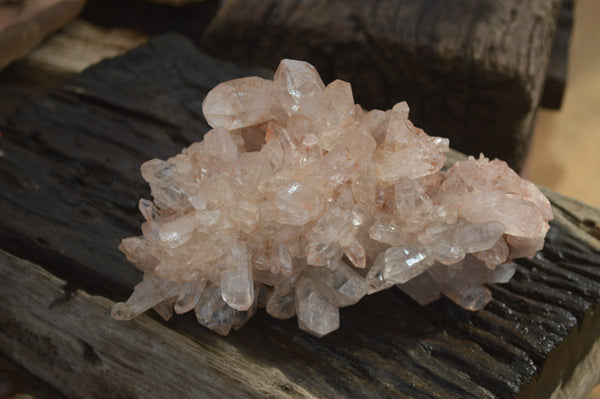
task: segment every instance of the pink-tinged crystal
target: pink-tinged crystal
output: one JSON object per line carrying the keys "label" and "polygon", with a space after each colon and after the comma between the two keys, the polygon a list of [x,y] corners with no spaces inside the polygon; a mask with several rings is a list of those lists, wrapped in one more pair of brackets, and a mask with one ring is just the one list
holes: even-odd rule
{"label": "pink-tinged crystal", "polygon": [[293,281],[289,282],[286,282],[275,286],[272,292],[269,294],[266,305],[266,311],[272,316],[279,319],[288,319],[294,317],[296,313],[295,306],[296,300]]}
{"label": "pink-tinged crystal", "polygon": [[358,268],[366,268],[366,253],[365,249],[355,237],[349,244],[349,245],[343,248],[345,254],[353,265]]}
{"label": "pink-tinged crystal", "polygon": [[342,249],[339,243],[324,243],[312,242],[307,246],[306,253],[306,257],[308,265],[319,266],[324,266],[328,265],[332,261],[338,259],[341,255]]}
{"label": "pink-tinged crystal", "polygon": [[141,314],[169,298],[177,296],[181,288],[179,284],[162,279],[158,275],[146,274],[142,282],[136,285],[133,293],[127,302],[115,304],[110,314],[115,318],[123,320],[129,320]]}
{"label": "pink-tinged crystal", "polygon": [[404,283],[424,272],[433,264],[433,259],[431,259],[431,251],[428,247],[416,245],[407,245],[400,247],[390,247],[385,251],[384,260],[384,269],[383,276],[386,281],[392,283]]}
{"label": "pink-tinged crystal", "polygon": [[177,299],[174,305],[174,309],[176,313],[180,314],[185,313],[194,309],[199,301],[202,294],[206,286],[207,282],[205,279],[200,279],[199,281],[189,282],[184,283],[183,287],[180,291]]}
{"label": "pink-tinged crystal", "polygon": [[254,301],[254,294],[251,259],[247,249],[244,244],[234,243],[231,247],[228,255],[225,260],[226,266],[221,274],[221,284],[222,298],[228,305],[237,310],[244,311],[249,309],[252,305]]}
{"label": "pink-tinged crystal", "polygon": [[286,59],[281,62],[274,76],[274,85],[278,93],[278,97],[282,105],[289,115],[296,113],[300,113],[307,116],[312,115],[321,122],[326,115],[327,98],[325,94],[325,86],[315,68],[311,65],[303,61],[290,60]]}
{"label": "pink-tinged crystal", "polygon": [[282,224],[297,225],[304,225],[310,221],[315,219],[321,212],[322,207],[321,203],[322,201],[318,192],[308,185],[293,181],[275,193],[274,205],[276,209],[274,220]]}
{"label": "pink-tinged crystal", "polygon": [[304,61],[282,60],[273,81],[255,77],[239,79],[218,85],[204,98],[203,111],[213,129],[205,134],[203,142],[195,143],[167,160],[152,159],[141,166],[142,176],[149,183],[154,201],[140,200],[139,208],[145,220],[142,226],[143,236],[123,239],[120,248],[145,275],[127,302],[114,305],[112,317],[128,320],[152,308],[165,318],[194,309],[198,322],[224,336],[243,325],[261,305],[275,318],[286,319],[296,316],[301,329],[320,337],[339,328],[339,308],[355,304],[364,296],[395,286],[423,306],[444,295],[467,310],[479,310],[491,300],[491,291],[483,284],[508,282],[518,266],[511,260],[523,256],[532,257],[542,247],[552,214],[549,202],[533,184],[523,180],[502,161],[471,157],[443,171],[449,140],[428,135],[409,121],[409,106],[403,101],[387,111],[365,111],[354,103],[350,84],[337,80],[325,86],[314,67]]}
{"label": "pink-tinged crystal", "polygon": [[334,263],[329,269],[323,268],[309,268],[304,274],[315,282],[318,289],[325,294],[329,300],[339,307],[343,307],[352,305],[359,301],[363,296],[367,294],[367,286],[364,278],[343,262],[338,259]]}
{"label": "pink-tinged crystal", "polygon": [[451,285],[443,285],[441,291],[445,295],[457,304],[465,309],[473,311],[483,308],[492,299],[492,295],[489,289],[483,285],[479,284],[471,284],[455,283]]}
{"label": "pink-tinged crystal", "polygon": [[272,81],[257,77],[248,77],[222,83],[209,92],[203,102],[203,112],[209,124],[213,127],[221,127],[230,130],[256,125],[271,119],[271,114],[274,103],[275,92]]}
{"label": "pink-tinged crystal", "polygon": [[338,307],[325,297],[324,293],[320,292],[316,287],[316,283],[307,277],[301,277],[295,286],[296,306],[296,312],[298,319],[299,327],[303,330],[320,337],[336,330],[339,326],[339,312]]}
{"label": "pink-tinged crystal", "polygon": [[421,305],[424,306],[439,299],[441,292],[441,285],[436,282],[432,278],[428,273],[422,273],[416,277],[402,284],[398,284],[395,286],[408,295],[414,300]]}

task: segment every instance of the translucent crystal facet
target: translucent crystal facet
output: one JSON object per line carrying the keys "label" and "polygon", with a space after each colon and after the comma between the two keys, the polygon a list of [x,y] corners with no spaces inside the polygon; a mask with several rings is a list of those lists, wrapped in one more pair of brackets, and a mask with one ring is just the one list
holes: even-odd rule
{"label": "translucent crystal facet", "polygon": [[534,255],[542,247],[552,214],[549,202],[534,185],[523,180],[502,161],[471,157],[443,171],[449,140],[430,136],[410,122],[407,102],[398,103],[390,110],[365,111],[355,103],[349,83],[337,80],[325,85],[314,67],[303,61],[282,60],[273,81],[253,76],[219,84],[204,98],[203,113],[212,129],[202,139],[167,160],[151,159],[141,166],[142,177],[150,184],[153,201],[141,199],[138,207],[145,220],[141,227],[143,236],[124,238],[119,248],[145,275],[127,302],[115,304],[111,316],[126,321],[152,308],[164,318],[193,310],[199,323],[224,336],[241,327],[260,306],[277,319],[297,318],[299,328],[319,337],[330,333],[340,326],[339,308],[353,305],[365,296],[395,286],[423,306],[444,295],[460,306],[473,311],[484,307],[492,298],[486,283],[507,283],[518,267],[511,259]]}
{"label": "translucent crystal facet", "polygon": [[339,308],[326,298],[324,294],[317,289],[315,282],[305,277],[301,277],[295,287],[296,305],[296,310],[299,326],[301,329],[317,336],[323,336],[335,330],[339,327]]}
{"label": "translucent crystal facet", "polygon": [[433,262],[430,251],[427,247],[415,245],[406,245],[399,247],[390,247],[385,251],[384,260],[384,271],[383,276],[386,281],[392,283],[404,283],[409,280],[427,270]]}

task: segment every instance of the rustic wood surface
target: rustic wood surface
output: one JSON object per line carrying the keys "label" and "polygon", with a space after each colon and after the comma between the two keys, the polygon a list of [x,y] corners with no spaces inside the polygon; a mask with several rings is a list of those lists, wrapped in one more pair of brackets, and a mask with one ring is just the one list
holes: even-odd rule
{"label": "rustic wood surface", "polygon": [[[279,321],[260,311],[246,326],[225,339],[198,325],[191,315],[180,316],[163,325],[145,315],[129,323],[110,320],[108,313],[112,301],[126,298],[141,275],[116,251],[119,239],[139,233],[138,198],[150,195],[139,173],[139,165],[148,158],[172,156],[190,142],[200,140],[207,127],[199,108],[203,97],[215,84],[233,77],[258,73],[212,59],[197,51],[188,40],[171,34],[152,40],[124,56],[101,63],[76,76],[54,94],[29,101],[0,127],[0,248],[8,252],[0,255],[0,276],[5,288],[0,291],[0,350],[71,397],[165,397],[164,389],[176,389],[184,397],[242,397],[246,396],[301,397],[509,397],[540,398],[558,395],[580,375],[576,372],[600,334],[600,255],[596,235],[600,220],[599,211],[548,192],[558,214],[565,217],[552,224],[545,250],[532,260],[521,260],[515,277],[508,284],[491,286],[495,298],[482,312],[470,313],[443,299],[422,309],[399,290],[389,290],[364,298],[359,304],[341,311],[341,329],[320,339],[298,330],[295,320]],[[597,377],[598,366],[587,373]],[[22,259],[40,264],[44,270]]]}
{"label": "rustic wood surface", "polygon": [[506,160],[516,169],[520,169],[527,153],[536,109],[538,105],[544,80],[561,0],[472,0],[457,2],[441,0],[400,1],[384,0],[321,1],[316,0],[228,0],[204,33],[203,48],[213,55],[239,63],[274,68],[282,58],[293,58],[306,60],[314,64],[328,82],[335,77],[352,82],[357,102],[366,107],[388,109],[398,101],[408,100],[414,120],[427,131],[435,135],[450,137],[454,147],[466,153],[482,152]]}
{"label": "rustic wood surface", "polygon": [[121,54],[147,41],[147,35],[128,28],[106,28],[94,25],[78,17],[62,29],[49,37],[46,41],[21,60],[15,62],[0,72],[0,120],[12,114],[17,107],[33,95],[43,96],[56,89],[74,74],[79,72],[103,59]]}
{"label": "rustic wood surface", "polygon": [[0,349],[16,360],[24,363],[31,372],[53,383],[65,394],[73,398],[197,398],[204,397],[230,399],[255,397],[270,398],[311,397],[308,393],[277,370],[256,362],[253,358],[240,353],[235,346],[216,336],[206,336],[204,340],[193,341],[165,327],[148,317],[141,317],[130,323],[121,323],[109,317],[113,302],[103,297],[91,296],[81,291],[69,291],[68,283],[57,278],[40,267],[0,251],[0,277],[5,285],[0,306]]}
{"label": "rustic wood surface", "polygon": [[[131,286],[140,277],[133,267],[123,267],[121,255],[113,250],[121,238],[139,231],[139,219],[135,216],[138,198],[149,193],[139,173],[139,166],[145,160],[155,157],[165,157],[181,151],[184,145],[200,140],[208,127],[202,115],[201,102],[206,93],[219,82],[248,74],[265,74],[261,71],[244,69],[215,60],[200,53],[184,37],[164,36],[131,52],[127,56],[104,62],[69,81],[60,92],[52,96],[33,99],[30,106],[21,108],[10,118],[7,126],[1,128],[0,149],[4,155],[0,158],[0,182],[6,188],[0,194],[7,202],[1,214],[7,216],[0,237],[4,248],[19,255],[27,254],[32,243],[37,249],[35,258],[25,257],[66,270],[84,268],[82,276],[92,282],[111,276],[121,275],[121,289]],[[66,246],[78,248],[65,258],[61,253]],[[56,218],[73,221],[75,225],[56,223]],[[106,288],[114,293],[116,287],[110,285]]]}
{"label": "rustic wood surface", "polygon": [[103,28],[92,24],[78,17],[55,34],[48,38],[43,45],[32,51],[25,59],[19,69],[27,69],[21,73],[29,73],[35,76],[35,70],[54,71],[58,73],[72,75],[82,71],[86,68],[107,58],[112,58],[146,42],[148,36],[130,29],[120,28]]}

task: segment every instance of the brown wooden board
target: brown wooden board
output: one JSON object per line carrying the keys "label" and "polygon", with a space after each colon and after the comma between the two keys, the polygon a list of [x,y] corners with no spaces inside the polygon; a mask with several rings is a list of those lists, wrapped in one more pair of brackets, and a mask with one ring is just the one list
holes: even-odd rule
{"label": "brown wooden board", "polygon": [[405,100],[410,104],[413,121],[436,136],[450,137],[455,148],[469,154],[482,152],[506,160],[513,168],[520,169],[527,154],[535,112],[539,102],[562,0],[470,0],[466,1],[420,0],[416,1],[378,0],[323,1],[313,0],[229,0],[219,11],[207,29],[203,39],[203,48],[211,54],[237,63],[275,68],[282,57],[306,60],[314,64],[327,81],[337,78],[351,82],[355,90],[356,102],[368,108],[390,109],[396,102]]}
{"label": "brown wooden board", "polygon": [[574,20],[574,0],[563,0],[562,8],[559,15],[557,30],[552,47],[548,68],[540,102],[541,107],[552,109],[560,109],[561,107],[567,82],[569,54],[570,43]]}
{"label": "brown wooden board", "polygon": [[183,34],[195,41],[199,41],[205,29],[222,2],[218,0],[201,0],[197,1],[177,0],[161,0],[155,1],[133,0],[87,0],[86,6],[81,14],[82,18],[96,25],[111,28],[115,27],[124,28],[132,28],[141,33],[154,35],[169,32],[173,32]]}
{"label": "brown wooden board", "polygon": [[[295,320],[279,321],[261,311],[239,331],[223,338],[198,325],[190,314],[176,317],[165,325],[174,331],[150,333],[164,326],[150,323],[145,315],[139,322],[108,321],[109,300],[84,302],[95,310],[84,314],[81,302],[63,306],[77,287],[118,300],[125,298],[141,276],[116,249],[120,239],[139,234],[141,218],[137,210],[137,200],[150,194],[139,173],[139,165],[148,158],[172,156],[190,142],[199,140],[208,128],[199,108],[206,92],[219,82],[239,76],[261,73],[218,61],[198,52],[188,40],[176,35],[158,37],[122,56],[103,62],[72,78],[57,93],[24,104],[0,128],[0,248],[18,257],[38,263],[67,283],[63,289],[58,281],[48,286],[33,278],[15,288],[17,270],[29,270],[25,263],[3,255],[0,275],[13,289],[0,290],[0,331],[0,347],[16,359],[30,370],[43,358],[49,366],[37,373],[61,390],[71,377],[92,391],[74,396],[97,397],[101,378],[111,379],[102,397],[137,397],[131,383],[157,388],[145,397],[163,397],[181,373],[193,373],[180,380],[193,385],[180,396],[235,397],[262,395],[271,385],[274,397],[355,397],[374,398],[409,397],[512,397],[543,398],[567,384],[599,336],[600,254],[589,245],[599,245],[593,235],[600,225],[600,212],[580,204],[578,209],[558,195],[558,222],[552,224],[545,250],[532,260],[523,260],[510,284],[491,286],[495,298],[483,311],[472,313],[459,308],[446,298],[422,308],[395,288],[368,297],[341,312],[341,329],[321,339],[298,330]],[[153,356],[166,354],[182,361],[162,368]],[[17,312],[20,302],[26,310],[35,305],[45,309],[39,317]],[[70,326],[51,320],[66,320],[79,327],[72,331]],[[193,344],[194,356],[180,353]],[[52,279],[34,268],[42,282]],[[48,342],[63,342],[44,352]],[[79,366],[87,354],[88,367]],[[132,355],[137,363],[132,374]]]}

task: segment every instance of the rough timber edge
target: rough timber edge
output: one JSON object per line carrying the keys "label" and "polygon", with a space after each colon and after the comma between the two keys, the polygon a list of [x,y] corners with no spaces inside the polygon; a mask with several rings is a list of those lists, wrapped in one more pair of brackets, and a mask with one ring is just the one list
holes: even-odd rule
{"label": "rough timber edge", "polygon": [[537,185],[540,189],[548,198],[552,205],[556,222],[565,227],[577,238],[600,252],[600,210],[579,201],[553,191],[545,187]]}
{"label": "rough timber edge", "polygon": [[[538,185],[538,187],[549,200],[550,200],[555,217],[554,221],[567,229],[577,238],[600,252],[600,210],[579,201],[555,192],[548,188]],[[451,148],[446,154],[447,160],[445,167],[447,168],[459,161],[467,159],[466,155]]]}
{"label": "rough timber edge", "polygon": [[221,338],[207,345],[190,340],[147,316],[143,315],[125,324],[112,319],[109,312],[114,303],[103,297],[90,295],[80,290],[70,291],[66,282],[56,277],[37,265],[13,256],[0,250],[0,280],[4,282],[0,295],[0,350],[34,374],[49,383],[69,397],[105,397],[112,394],[122,397],[162,398],[175,396],[180,398],[195,397],[220,398],[243,397],[288,398],[314,398],[306,390],[289,379],[278,370],[255,363]]}
{"label": "rough timber edge", "polygon": [[[562,379],[561,382],[551,394],[550,399],[561,399],[584,398],[594,387],[600,380],[600,336],[596,335],[596,339],[593,342],[587,355],[577,364],[570,377]],[[590,328],[584,322],[580,329]],[[599,321],[595,322],[596,332],[597,333]],[[592,319],[599,319],[597,316]],[[598,312],[597,308],[594,313]]]}

